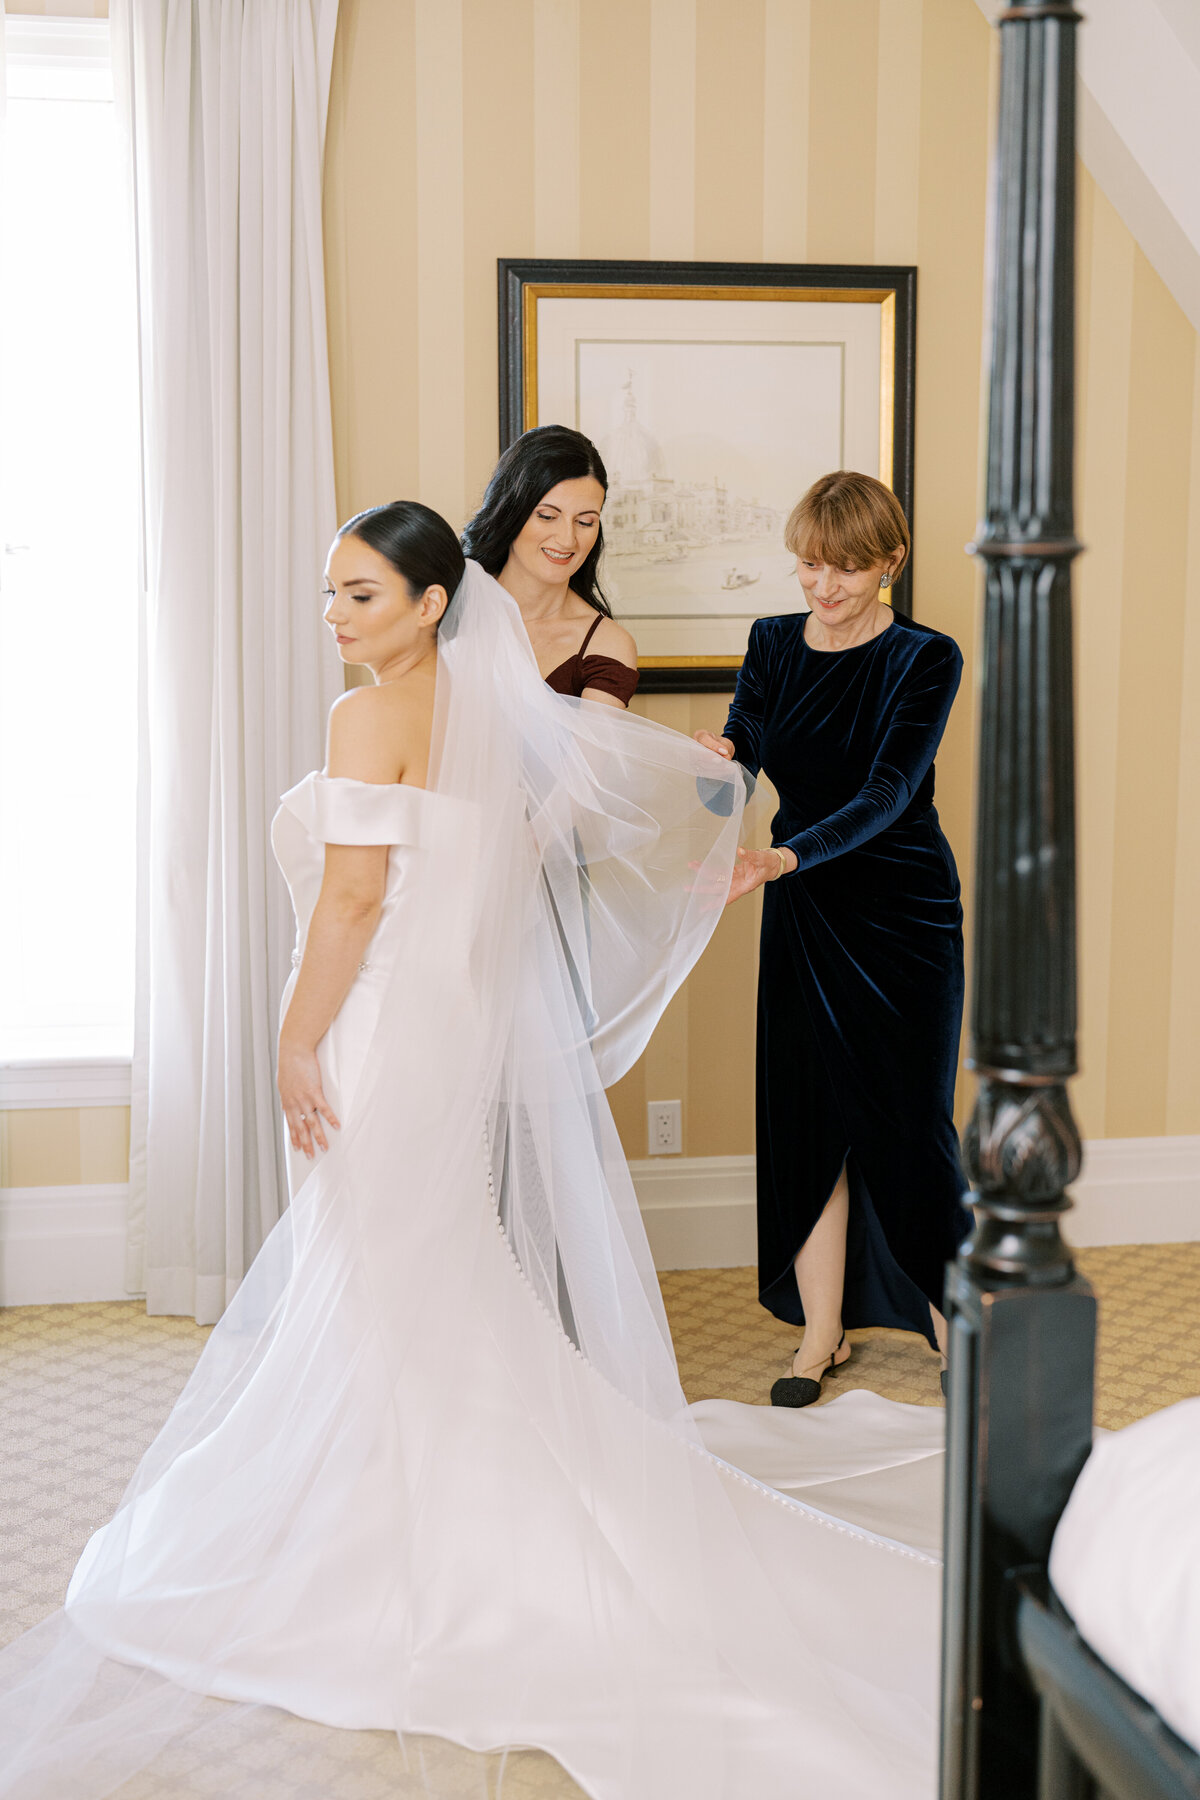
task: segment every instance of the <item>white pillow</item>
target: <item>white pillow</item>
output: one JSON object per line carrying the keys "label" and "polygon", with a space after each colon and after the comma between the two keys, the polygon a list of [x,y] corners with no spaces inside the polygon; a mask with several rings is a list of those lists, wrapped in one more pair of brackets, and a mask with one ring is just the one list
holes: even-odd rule
{"label": "white pillow", "polygon": [[1115,1433],[1100,1435],[1077,1483],[1054,1536],[1049,1567],[1051,1583],[1092,1650],[1154,1706],[1174,1731],[1200,1751],[1200,1397],[1167,1408]]}

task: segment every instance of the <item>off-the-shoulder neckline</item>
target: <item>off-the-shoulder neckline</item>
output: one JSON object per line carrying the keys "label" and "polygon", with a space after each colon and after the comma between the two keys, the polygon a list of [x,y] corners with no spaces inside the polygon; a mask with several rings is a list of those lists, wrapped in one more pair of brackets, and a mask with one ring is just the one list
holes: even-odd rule
{"label": "off-the-shoulder neckline", "polygon": [[396,782],[382,783],[368,782],[357,778],[328,776],[323,770],[313,770],[296,785],[303,785],[304,781],[320,781],[330,785],[345,786],[373,791],[423,795],[437,792],[429,787],[411,783]]}

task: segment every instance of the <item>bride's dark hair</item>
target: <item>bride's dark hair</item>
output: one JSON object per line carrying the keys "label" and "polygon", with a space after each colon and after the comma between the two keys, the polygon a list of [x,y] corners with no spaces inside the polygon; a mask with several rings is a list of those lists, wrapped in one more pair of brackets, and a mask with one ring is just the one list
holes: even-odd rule
{"label": "bride's dark hair", "polygon": [[337,539],[355,536],[386,559],[407,584],[411,597],[417,601],[431,585],[443,586],[451,603],[464,575],[465,555],[450,525],[437,512],[419,502],[400,500],[367,509],[353,516],[338,529]]}
{"label": "bride's dark hair", "polygon": [[[502,454],[489,481],[481,506],[465,527],[462,540],[464,550],[490,574],[498,577],[506,562],[513,543],[546,493],[562,481],[591,477],[607,492],[608,480],[604,464],[594,444],[580,432],[558,425],[545,425],[527,431]],[[600,587],[597,572],[603,545],[603,529],[600,525],[592,551],[569,580],[569,586],[596,611],[611,618],[611,608]]]}

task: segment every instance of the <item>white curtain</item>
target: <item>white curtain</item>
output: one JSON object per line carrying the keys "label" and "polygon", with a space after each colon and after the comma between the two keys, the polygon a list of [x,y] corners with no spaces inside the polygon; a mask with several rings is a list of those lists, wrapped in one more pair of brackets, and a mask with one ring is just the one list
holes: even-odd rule
{"label": "white curtain", "polygon": [[320,569],[335,523],[322,249],[321,162],[338,0],[111,0],[114,73],[127,127],[137,236],[144,439],[145,605],[142,699],[138,1016],[135,1052],[128,1287],[146,1293],[148,1311],[217,1320],[279,1214],[286,1190],[272,1071],[275,1023],[290,952],[291,912],[267,842],[277,796],[323,760],[323,720],[342,683],[320,614]]}

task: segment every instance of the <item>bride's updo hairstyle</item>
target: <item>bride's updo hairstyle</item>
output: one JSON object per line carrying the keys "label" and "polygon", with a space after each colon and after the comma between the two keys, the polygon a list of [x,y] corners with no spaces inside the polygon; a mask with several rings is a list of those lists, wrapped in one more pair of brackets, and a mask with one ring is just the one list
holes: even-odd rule
{"label": "bride's updo hairstyle", "polygon": [[[596,446],[580,432],[560,425],[545,425],[528,430],[503,453],[489,481],[481,506],[464,529],[462,548],[490,574],[498,577],[507,562],[511,548],[542,499],[560,482],[591,477],[607,492],[609,477]],[[592,551],[569,579],[569,586],[597,612],[611,618],[611,608],[598,583],[598,566],[603,547],[603,528],[601,523]]]}
{"label": "bride's updo hairstyle", "polygon": [[405,581],[414,602],[418,602],[430,586],[442,586],[448,597],[447,612],[464,575],[465,563],[463,549],[449,524],[437,512],[419,502],[399,500],[367,509],[350,518],[336,533],[338,540],[353,536],[381,555]]}
{"label": "bride's updo hairstyle", "polygon": [[894,584],[908,559],[912,540],[902,507],[892,491],[873,477],[853,471],[836,471],[819,478],[800,499],[787,520],[783,541],[793,555],[839,567],[867,569],[883,564],[898,550],[904,554],[892,578]]}

